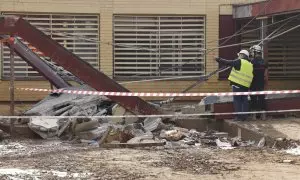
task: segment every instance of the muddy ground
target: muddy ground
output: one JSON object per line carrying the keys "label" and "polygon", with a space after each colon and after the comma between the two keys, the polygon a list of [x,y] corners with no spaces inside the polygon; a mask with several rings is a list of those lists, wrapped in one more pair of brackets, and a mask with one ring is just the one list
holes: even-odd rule
{"label": "muddy ground", "polygon": [[145,148],[141,149],[101,149],[97,147],[85,146],[79,146],[72,144],[55,141],[28,141],[4,142],[0,146],[0,179],[105,179],[170,179],[174,180],[179,179],[245,179],[300,179],[300,156],[294,156],[270,149],[242,148],[231,150],[222,150],[215,147],[208,147],[202,146],[186,149]]}

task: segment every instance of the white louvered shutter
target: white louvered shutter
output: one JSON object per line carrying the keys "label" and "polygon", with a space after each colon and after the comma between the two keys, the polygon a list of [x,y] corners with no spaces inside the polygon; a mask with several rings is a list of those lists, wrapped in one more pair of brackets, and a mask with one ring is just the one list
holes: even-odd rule
{"label": "white louvered shutter", "polygon": [[163,77],[201,75],[205,73],[205,52],[200,50],[205,47],[205,16],[142,16],[120,15],[114,15],[114,77],[123,79],[128,78]]}
{"label": "white louvered shutter", "polygon": [[[81,14],[41,14],[25,13],[27,14],[19,13],[2,13],[5,15],[14,15],[21,16],[33,25],[55,40],[69,50],[84,60],[88,62],[96,68],[99,69],[99,58],[100,54],[99,49],[99,30],[100,26],[99,19],[99,15]],[[15,55],[15,75],[17,79],[26,79],[41,78],[41,75],[37,72],[23,60],[19,56]],[[8,47],[4,46],[2,52],[2,77],[7,79],[10,75],[10,52]],[[82,40],[87,38],[94,40],[91,41]],[[23,42],[27,44],[27,42]]]}
{"label": "white louvered shutter", "polygon": [[[271,79],[286,79],[290,80],[295,79],[300,79],[300,64],[299,60],[300,54],[299,48],[300,44],[300,29],[298,28],[274,39],[268,44],[268,59],[269,75]],[[280,32],[289,29],[298,25],[300,20],[299,19],[295,19],[291,21],[280,30]],[[272,26],[268,29],[269,33],[273,32],[273,31],[283,24],[281,23],[276,25]],[[284,16],[275,18],[276,21],[278,21],[295,15],[293,14]],[[271,23],[271,19],[270,21],[269,23]]]}

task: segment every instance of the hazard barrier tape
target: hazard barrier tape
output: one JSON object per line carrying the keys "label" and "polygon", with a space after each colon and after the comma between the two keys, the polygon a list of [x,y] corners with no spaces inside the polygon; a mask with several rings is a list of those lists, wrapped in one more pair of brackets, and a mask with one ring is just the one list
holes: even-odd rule
{"label": "hazard barrier tape", "polygon": [[171,118],[188,117],[215,116],[235,115],[239,115],[262,114],[279,113],[283,113],[300,112],[300,109],[292,109],[288,110],[280,110],[262,111],[242,112],[236,112],[216,113],[204,113],[184,114],[178,114],[180,113],[172,114],[150,115],[125,115],[119,116],[121,115],[113,116],[87,116],[0,116],[0,118],[28,118],[35,117],[54,118],[107,118],[105,119],[110,118],[112,119],[117,118],[146,118],[150,117],[155,118]]}
{"label": "hazard barrier tape", "polygon": [[211,93],[161,93],[153,92],[155,93],[139,92],[112,92],[94,91],[74,90],[55,89],[55,90],[48,89],[28,88],[17,88],[15,89],[26,91],[46,92],[59,93],[73,94],[86,95],[110,96],[130,96],[151,97],[194,97],[215,96],[228,96],[249,95],[258,95],[279,94],[296,94],[300,93],[300,90],[292,90],[272,91],[262,91],[242,92],[231,92]]}

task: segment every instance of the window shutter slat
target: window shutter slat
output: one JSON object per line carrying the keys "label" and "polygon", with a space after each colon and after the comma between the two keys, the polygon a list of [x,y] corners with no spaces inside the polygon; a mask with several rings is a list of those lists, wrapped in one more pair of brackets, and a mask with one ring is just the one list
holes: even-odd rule
{"label": "window shutter slat", "polygon": [[[14,15],[21,16],[34,26],[35,26],[49,36],[55,40],[70,51],[77,55],[84,60],[88,62],[93,66],[98,69],[99,65],[98,61],[100,56],[99,45],[99,28],[100,30],[99,15],[79,14],[60,14],[26,13],[11,13],[7,12],[2,14],[7,15]],[[16,78],[24,78],[37,77],[41,77],[38,73],[21,58],[15,54],[15,74]],[[10,75],[10,71],[9,48],[5,47],[3,49],[3,72],[2,76],[8,78]],[[85,41],[84,38],[95,40],[95,42]],[[28,44],[28,41],[23,43]]]}
{"label": "window shutter slat", "polygon": [[[205,48],[205,16],[143,16],[121,15],[114,15],[114,77],[121,78],[129,78],[130,76],[151,77],[156,77],[161,76],[166,77],[179,76],[202,75],[205,73],[205,53],[199,49],[201,48]],[[126,43],[126,47],[122,46]],[[170,70],[163,70],[173,68]]]}

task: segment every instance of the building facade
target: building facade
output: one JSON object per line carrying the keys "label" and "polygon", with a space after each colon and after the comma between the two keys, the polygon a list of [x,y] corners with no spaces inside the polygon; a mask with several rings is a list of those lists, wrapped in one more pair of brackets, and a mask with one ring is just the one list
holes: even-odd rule
{"label": "building facade", "polygon": [[[237,27],[226,27],[226,17],[232,19],[233,12],[231,4],[240,4],[256,2],[261,0],[153,0],[149,1],[143,0],[88,0],[84,1],[76,0],[69,1],[65,0],[41,0],[37,1],[27,0],[2,0],[0,6],[0,10],[3,15],[18,15],[24,18],[78,56],[120,83],[124,83],[125,87],[134,92],[180,92],[197,80],[199,76],[207,74],[217,69],[218,65],[213,58],[219,55],[219,38],[230,34],[222,32],[229,28],[235,31]],[[15,60],[16,87],[50,88],[49,82],[45,81],[29,66],[17,56]],[[2,46],[1,65],[0,101],[9,102],[9,49]],[[230,90],[228,81],[219,79],[217,75],[209,79],[210,80],[198,87],[194,88],[191,92],[207,92],[226,91]],[[16,101],[38,101],[44,97],[45,93],[35,93],[16,91]],[[281,81],[275,80],[270,82],[269,89],[288,88],[296,88],[299,86],[292,80]],[[128,83],[130,81],[135,81],[147,79],[155,79],[169,77],[186,77],[186,79],[148,82]],[[229,50],[234,57],[240,47],[232,49],[223,49],[225,55]],[[280,82],[284,87],[278,86]],[[192,80],[190,76],[196,76]]]}

